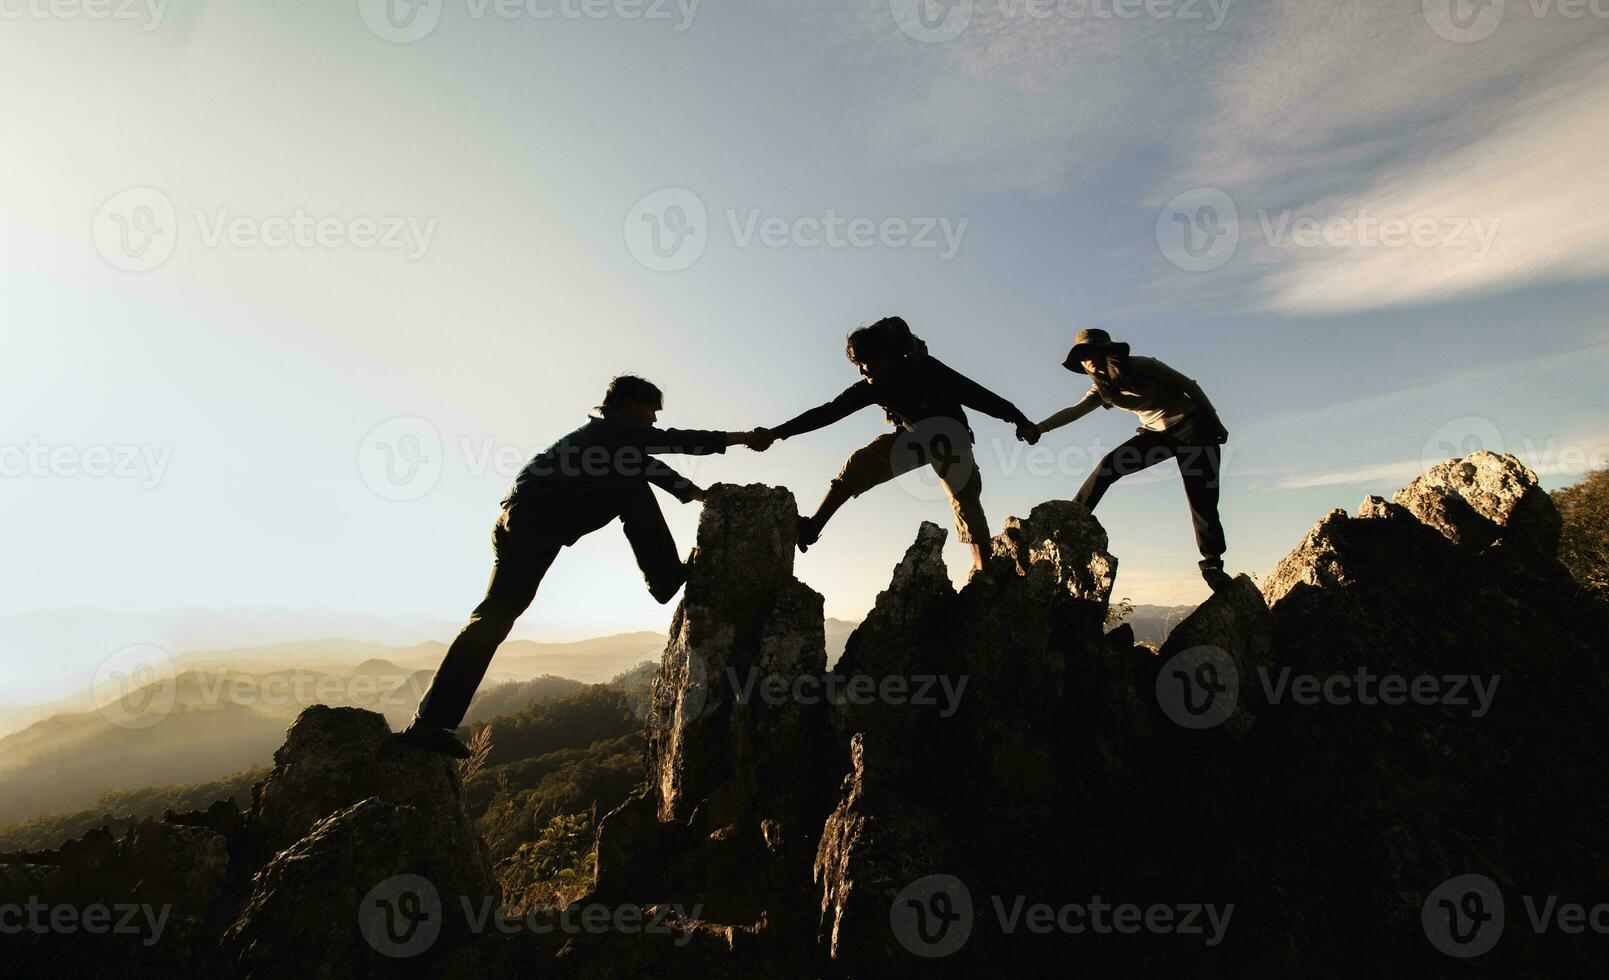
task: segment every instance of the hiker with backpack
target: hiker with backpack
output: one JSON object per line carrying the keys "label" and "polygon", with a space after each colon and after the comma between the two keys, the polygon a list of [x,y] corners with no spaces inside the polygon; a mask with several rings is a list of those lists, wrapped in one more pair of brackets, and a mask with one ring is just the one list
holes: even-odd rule
{"label": "hiker with backpack", "polygon": [[763,433],[783,440],[823,428],[871,405],[880,406],[895,429],[853,453],[833,480],[814,514],[799,519],[798,546],[802,552],[814,544],[833,515],[849,500],[920,467],[929,465],[939,478],[954,511],[959,540],[971,546],[974,571],[981,569],[990,532],[981,503],[982,483],[972,448],[975,438],[963,409],[969,407],[1016,425],[1016,436],[1031,445],[1038,440],[1038,428],[1013,404],[937,360],[901,317],[889,317],[853,331],[847,338],[846,355],[863,377],[832,400]]}
{"label": "hiker with backpack", "polygon": [[1171,459],[1177,460],[1202,560],[1197,567],[1214,592],[1233,581],[1224,569],[1225,534],[1218,510],[1220,482],[1221,447],[1229,436],[1217,412],[1199,384],[1155,358],[1132,355],[1128,344],[1113,342],[1106,330],[1080,330],[1062,366],[1071,372],[1087,375],[1092,383],[1080,401],[1042,421],[1037,430],[1044,434],[1080,419],[1098,408],[1119,408],[1134,413],[1141,421],[1137,434],[1105,455],[1074,497],[1093,512],[1108,489],[1121,478]]}
{"label": "hiker with backpack", "polygon": [[499,645],[534,599],[540,583],[563,548],[619,519],[654,600],[667,603],[685,582],[688,573],[651,488],[657,487],[684,503],[703,500],[706,492],[662,462],[657,454],[723,454],[728,445],[768,446],[771,439],[756,432],[661,429],[655,426],[664,399],[658,387],[640,377],[617,376],[587,422],[532,458],[521,471],[502,502],[502,511],[493,531],[494,567],[485,596],[449,648],[409,727],[394,737],[403,744],[463,759],[470,751],[452,730],[460,725]]}

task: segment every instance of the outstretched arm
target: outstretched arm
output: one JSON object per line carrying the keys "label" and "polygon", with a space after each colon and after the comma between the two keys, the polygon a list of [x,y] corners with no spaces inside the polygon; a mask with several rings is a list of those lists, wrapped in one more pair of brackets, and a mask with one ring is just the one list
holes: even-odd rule
{"label": "outstretched arm", "polygon": [[665,454],[696,455],[723,453],[727,446],[737,441],[733,437],[741,434],[710,430],[676,429],[661,429],[654,426],[629,429],[622,429],[618,437],[621,448],[632,448],[648,455]]}
{"label": "outstretched arm", "polygon": [[962,404],[1019,427],[1032,428],[1032,423],[1013,403],[947,366],[935,361],[947,385]]}
{"label": "outstretched arm", "polygon": [[819,429],[842,419],[873,402],[873,396],[870,383],[863,381],[850,387],[830,402],[804,412],[768,432],[776,438],[784,439]]}
{"label": "outstretched arm", "polygon": [[1037,429],[1042,433],[1046,433],[1080,419],[1102,404],[1098,393],[1093,385],[1083,398],[1077,403],[1054,414],[1039,424]]}
{"label": "outstretched arm", "polygon": [[644,467],[644,477],[650,483],[666,491],[684,504],[703,498],[704,493],[702,489],[659,459],[650,457]]}

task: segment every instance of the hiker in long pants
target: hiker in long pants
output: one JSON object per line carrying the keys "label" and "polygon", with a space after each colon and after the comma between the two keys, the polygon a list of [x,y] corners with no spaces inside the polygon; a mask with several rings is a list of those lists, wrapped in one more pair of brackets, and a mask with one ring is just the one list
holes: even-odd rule
{"label": "hiker in long pants", "polygon": [[721,454],[728,445],[770,444],[752,433],[654,428],[663,395],[652,383],[630,375],[615,378],[589,421],[528,461],[502,502],[503,509],[493,529],[494,567],[486,594],[448,650],[409,727],[395,737],[403,743],[458,758],[468,757],[468,748],[451,730],[459,726],[496,650],[534,599],[540,582],[562,549],[619,518],[653,598],[668,603],[686,580],[686,569],[650,487],[657,486],[684,503],[705,499],[703,490],[654,457],[658,454]]}
{"label": "hiker in long pants", "polygon": [[1073,422],[1098,408],[1119,408],[1135,413],[1142,422],[1137,434],[1108,453],[1091,473],[1075,497],[1093,511],[1113,482],[1172,458],[1178,462],[1202,560],[1198,564],[1204,579],[1216,591],[1233,581],[1224,569],[1225,535],[1218,511],[1220,483],[1220,449],[1229,435],[1212,404],[1198,384],[1154,357],[1130,356],[1128,343],[1114,343],[1105,330],[1081,330],[1062,366],[1075,373],[1088,375],[1092,384],[1080,402],[1051,416],[1037,427],[1042,434]]}
{"label": "hiker in long pants", "polygon": [[1013,404],[936,360],[900,317],[889,317],[849,334],[845,353],[864,378],[832,400],[773,429],[759,431],[783,440],[827,426],[862,408],[878,404],[896,428],[851,455],[833,481],[815,513],[799,520],[798,544],[802,552],[817,541],[827,522],[846,501],[923,465],[932,467],[942,484],[954,510],[959,540],[971,546],[974,570],[981,569],[990,531],[981,503],[982,482],[971,446],[975,439],[962,406],[973,408],[1016,425],[1017,437],[1031,444],[1038,440],[1038,429]]}

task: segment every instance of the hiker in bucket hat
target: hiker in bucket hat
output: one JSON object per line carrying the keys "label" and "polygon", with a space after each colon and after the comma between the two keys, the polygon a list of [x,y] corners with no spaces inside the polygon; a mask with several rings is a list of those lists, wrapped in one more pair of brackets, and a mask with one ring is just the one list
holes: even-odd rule
{"label": "hiker in bucket hat", "polygon": [[1233,581],[1224,570],[1222,557],[1227,545],[1218,511],[1221,449],[1229,434],[1199,384],[1155,358],[1131,355],[1128,343],[1114,342],[1105,330],[1087,329],[1079,331],[1062,367],[1090,378],[1091,385],[1079,402],[1047,418],[1038,427],[1042,434],[1076,421],[1097,408],[1119,408],[1134,413],[1142,421],[1136,435],[1109,452],[1092,471],[1074,498],[1093,511],[1112,484],[1124,477],[1171,459],[1177,459],[1202,560],[1198,564],[1204,579],[1216,591]]}

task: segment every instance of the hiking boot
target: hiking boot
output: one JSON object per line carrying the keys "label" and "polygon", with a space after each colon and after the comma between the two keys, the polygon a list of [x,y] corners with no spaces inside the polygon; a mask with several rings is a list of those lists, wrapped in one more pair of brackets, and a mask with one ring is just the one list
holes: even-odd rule
{"label": "hiking boot", "polygon": [[1234,581],[1233,577],[1226,573],[1221,560],[1208,559],[1198,563],[1202,576],[1214,593],[1222,591],[1231,585]]}
{"label": "hiking boot", "polygon": [[458,759],[468,759],[472,753],[467,745],[448,729],[422,726],[414,724],[403,731],[392,735],[391,740],[398,744]]}
{"label": "hiking boot", "polygon": [[820,534],[820,529],[811,518],[802,516],[798,518],[797,543],[800,553],[807,552],[809,547],[818,541]]}

